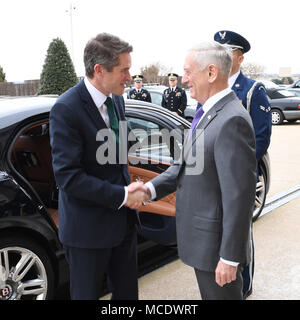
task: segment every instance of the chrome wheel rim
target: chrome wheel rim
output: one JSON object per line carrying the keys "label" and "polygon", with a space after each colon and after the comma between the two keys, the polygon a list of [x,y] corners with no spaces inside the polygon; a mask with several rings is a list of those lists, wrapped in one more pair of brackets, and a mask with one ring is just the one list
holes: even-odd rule
{"label": "chrome wheel rim", "polygon": [[25,248],[19,247],[8,247],[0,249],[0,300],[18,300],[23,299],[38,300],[42,300],[46,299],[47,291],[47,276],[45,268],[38,256],[33,252]]}
{"label": "chrome wheel rim", "polygon": [[256,185],[256,192],[255,203],[255,207],[253,211],[253,217],[255,217],[259,212],[262,208],[265,197],[265,195],[266,191],[264,178],[262,174],[260,176],[259,174],[259,179]]}

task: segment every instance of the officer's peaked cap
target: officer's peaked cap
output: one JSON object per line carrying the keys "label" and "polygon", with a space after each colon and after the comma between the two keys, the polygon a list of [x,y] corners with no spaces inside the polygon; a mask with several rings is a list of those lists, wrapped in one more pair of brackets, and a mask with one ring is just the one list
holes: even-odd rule
{"label": "officer's peaked cap", "polygon": [[239,49],[244,53],[248,52],[251,48],[250,44],[244,37],[237,33],[232,31],[225,30],[221,30],[221,31],[216,32],[214,36],[214,40],[222,44],[226,44],[229,46],[233,49]]}
{"label": "officer's peaked cap", "polygon": [[135,75],[132,77],[133,81],[138,82],[139,82],[143,81],[143,77],[144,79],[143,75]]}
{"label": "officer's peaked cap", "polygon": [[170,73],[168,74],[169,80],[176,80],[178,78],[178,74],[174,73]]}

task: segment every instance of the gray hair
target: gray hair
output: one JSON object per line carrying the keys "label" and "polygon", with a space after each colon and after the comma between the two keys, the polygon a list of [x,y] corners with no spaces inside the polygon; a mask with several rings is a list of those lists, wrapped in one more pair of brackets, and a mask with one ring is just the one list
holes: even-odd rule
{"label": "gray hair", "polygon": [[218,67],[220,74],[222,78],[227,78],[231,72],[232,64],[232,50],[226,46],[219,43],[215,41],[211,41],[207,42],[204,42],[198,45],[191,49],[191,51],[195,51],[195,61],[199,67],[200,71],[203,71],[209,64],[214,64]]}
{"label": "gray hair", "polygon": [[87,76],[92,78],[94,73],[94,65],[98,64],[102,65],[107,71],[111,72],[114,66],[118,65],[119,61],[119,55],[122,53],[130,53],[133,49],[131,45],[117,37],[113,35],[106,33],[102,33],[91,39],[87,44],[84,51],[84,62],[86,74]]}

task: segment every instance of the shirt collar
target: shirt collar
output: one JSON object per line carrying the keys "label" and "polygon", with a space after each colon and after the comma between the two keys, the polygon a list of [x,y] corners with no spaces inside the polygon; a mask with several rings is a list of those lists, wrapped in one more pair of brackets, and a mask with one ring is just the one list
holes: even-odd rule
{"label": "shirt collar", "polygon": [[213,106],[225,96],[231,92],[232,91],[231,88],[227,88],[219,92],[212,96],[204,103],[203,108],[204,113],[208,112]]}
{"label": "shirt collar", "polygon": [[[89,80],[86,76],[84,79],[84,81],[85,85],[93,100],[98,109],[102,107],[102,106],[105,102],[107,98],[107,96],[105,95],[100,91],[96,88],[94,86]],[[112,93],[108,96],[112,97]]]}
{"label": "shirt collar", "polygon": [[228,84],[230,88],[232,88],[236,80],[240,74],[240,69],[238,72],[231,76],[228,80]]}

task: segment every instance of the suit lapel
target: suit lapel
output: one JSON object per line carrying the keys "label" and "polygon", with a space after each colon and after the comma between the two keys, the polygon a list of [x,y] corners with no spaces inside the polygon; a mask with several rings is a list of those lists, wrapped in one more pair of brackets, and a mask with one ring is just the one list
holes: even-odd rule
{"label": "suit lapel", "polygon": [[231,92],[228,94],[220,100],[205,114],[203,119],[201,119],[200,123],[196,126],[195,131],[192,136],[192,138],[189,142],[189,138],[186,139],[185,146],[185,150],[184,154],[186,158],[189,154],[193,145],[194,145],[197,139],[203,134],[205,130],[213,120],[214,118],[218,116],[219,111],[223,108],[226,103],[235,98],[235,93]]}
{"label": "suit lapel", "polygon": [[99,130],[103,128],[107,128],[107,126],[100,113],[98,109],[88,91],[85,85],[83,79],[78,85],[78,91],[83,102],[83,105],[85,109],[88,113],[92,121],[93,121],[97,128]]}

